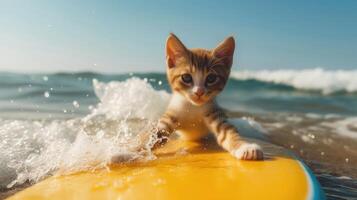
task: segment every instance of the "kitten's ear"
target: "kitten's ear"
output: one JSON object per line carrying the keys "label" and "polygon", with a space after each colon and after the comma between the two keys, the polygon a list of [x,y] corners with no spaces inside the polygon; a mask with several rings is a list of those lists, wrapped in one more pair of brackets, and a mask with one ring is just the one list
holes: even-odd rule
{"label": "kitten's ear", "polygon": [[217,58],[218,58],[222,59],[225,65],[229,67],[231,67],[231,66],[233,62],[233,56],[235,48],[235,41],[233,37],[232,36],[227,38],[216,47],[213,51],[213,55]]}
{"label": "kitten's ear", "polygon": [[185,57],[187,54],[187,50],[183,43],[173,34],[171,33],[167,40],[166,45],[166,59],[168,67],[170,68],[174,67],[177,63],[178,60]]}

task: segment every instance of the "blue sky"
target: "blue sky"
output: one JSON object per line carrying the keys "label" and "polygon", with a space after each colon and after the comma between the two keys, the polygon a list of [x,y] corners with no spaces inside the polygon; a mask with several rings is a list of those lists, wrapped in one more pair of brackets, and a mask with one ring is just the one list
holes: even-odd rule
{"label": "blue sky", "polygon": [[227,36],[232,35],[236,37],[237,45],[237,52],[235,56],[234,69],[294,69],[322,67],[328,69],[357,69],[357,1],[348,0],[336,1],[302,1],[229,1],[225,0],[219,1],[198,0],[186,1],[173,1],[163,0],[141,1],[133,0],[129,1],[59,0],[1,0],[0,5],[0,71],[33,72],[81,71],[118,72],[143,71],[165,71],[164,45],[169,32],[173,32],[189,47],[212,48]]}

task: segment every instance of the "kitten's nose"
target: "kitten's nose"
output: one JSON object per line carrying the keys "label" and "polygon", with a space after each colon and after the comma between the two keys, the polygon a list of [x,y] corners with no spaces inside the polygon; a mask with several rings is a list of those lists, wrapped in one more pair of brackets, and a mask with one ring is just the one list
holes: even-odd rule
{"label": "kitten's nose", "polygon": [[195,88],[194,93],[196,95],[199,97],[203,95],[204,93],[204,89],[202,88]]}

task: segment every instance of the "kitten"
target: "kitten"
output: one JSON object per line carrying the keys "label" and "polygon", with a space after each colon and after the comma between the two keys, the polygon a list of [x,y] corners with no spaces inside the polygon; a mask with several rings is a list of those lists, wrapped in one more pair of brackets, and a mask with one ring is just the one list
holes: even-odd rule
{"label": "kitten", "polygon": [[228,37],[213,50],[197,49],[187,49],[184,45],[173,33],[167,38],[166,47],[167,77],[173,93],[170,102],[166,111],[159,120],[157,133],[160,140],[154,147],[161,146],[173,132],[177,132],[183,139],[192,140],[197,140],[205,136],[210,132],[214,134],[218,144],[238,159],[249,160],[263,160],[263,153],[260,147],[256,144],[251,144],[244,141],[240,138],[237,130],[234,126],[227,122],[227,118],[222,110],[216,103],[215,98],[223,89],[229,77],[230,71],[232,65],[235,46],[235,42],[233,37]]}

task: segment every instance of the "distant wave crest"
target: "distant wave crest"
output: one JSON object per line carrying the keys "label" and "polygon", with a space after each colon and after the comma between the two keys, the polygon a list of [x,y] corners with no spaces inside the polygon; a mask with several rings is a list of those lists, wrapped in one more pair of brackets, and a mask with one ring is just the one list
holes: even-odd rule
{"label": "distant wave crest", "polygon": [[232,78],[240,80],[255,80],[272,83],[288,85],[298,89],[309,90],[316,90],[320,91],[324,94],[329,94],[342,91],[350,93],[354,93],[357,92],[357,70],[327,70],[319,68],[313,68],[315,69],[291,70],[274,70],[240,71],[232,72]]}

